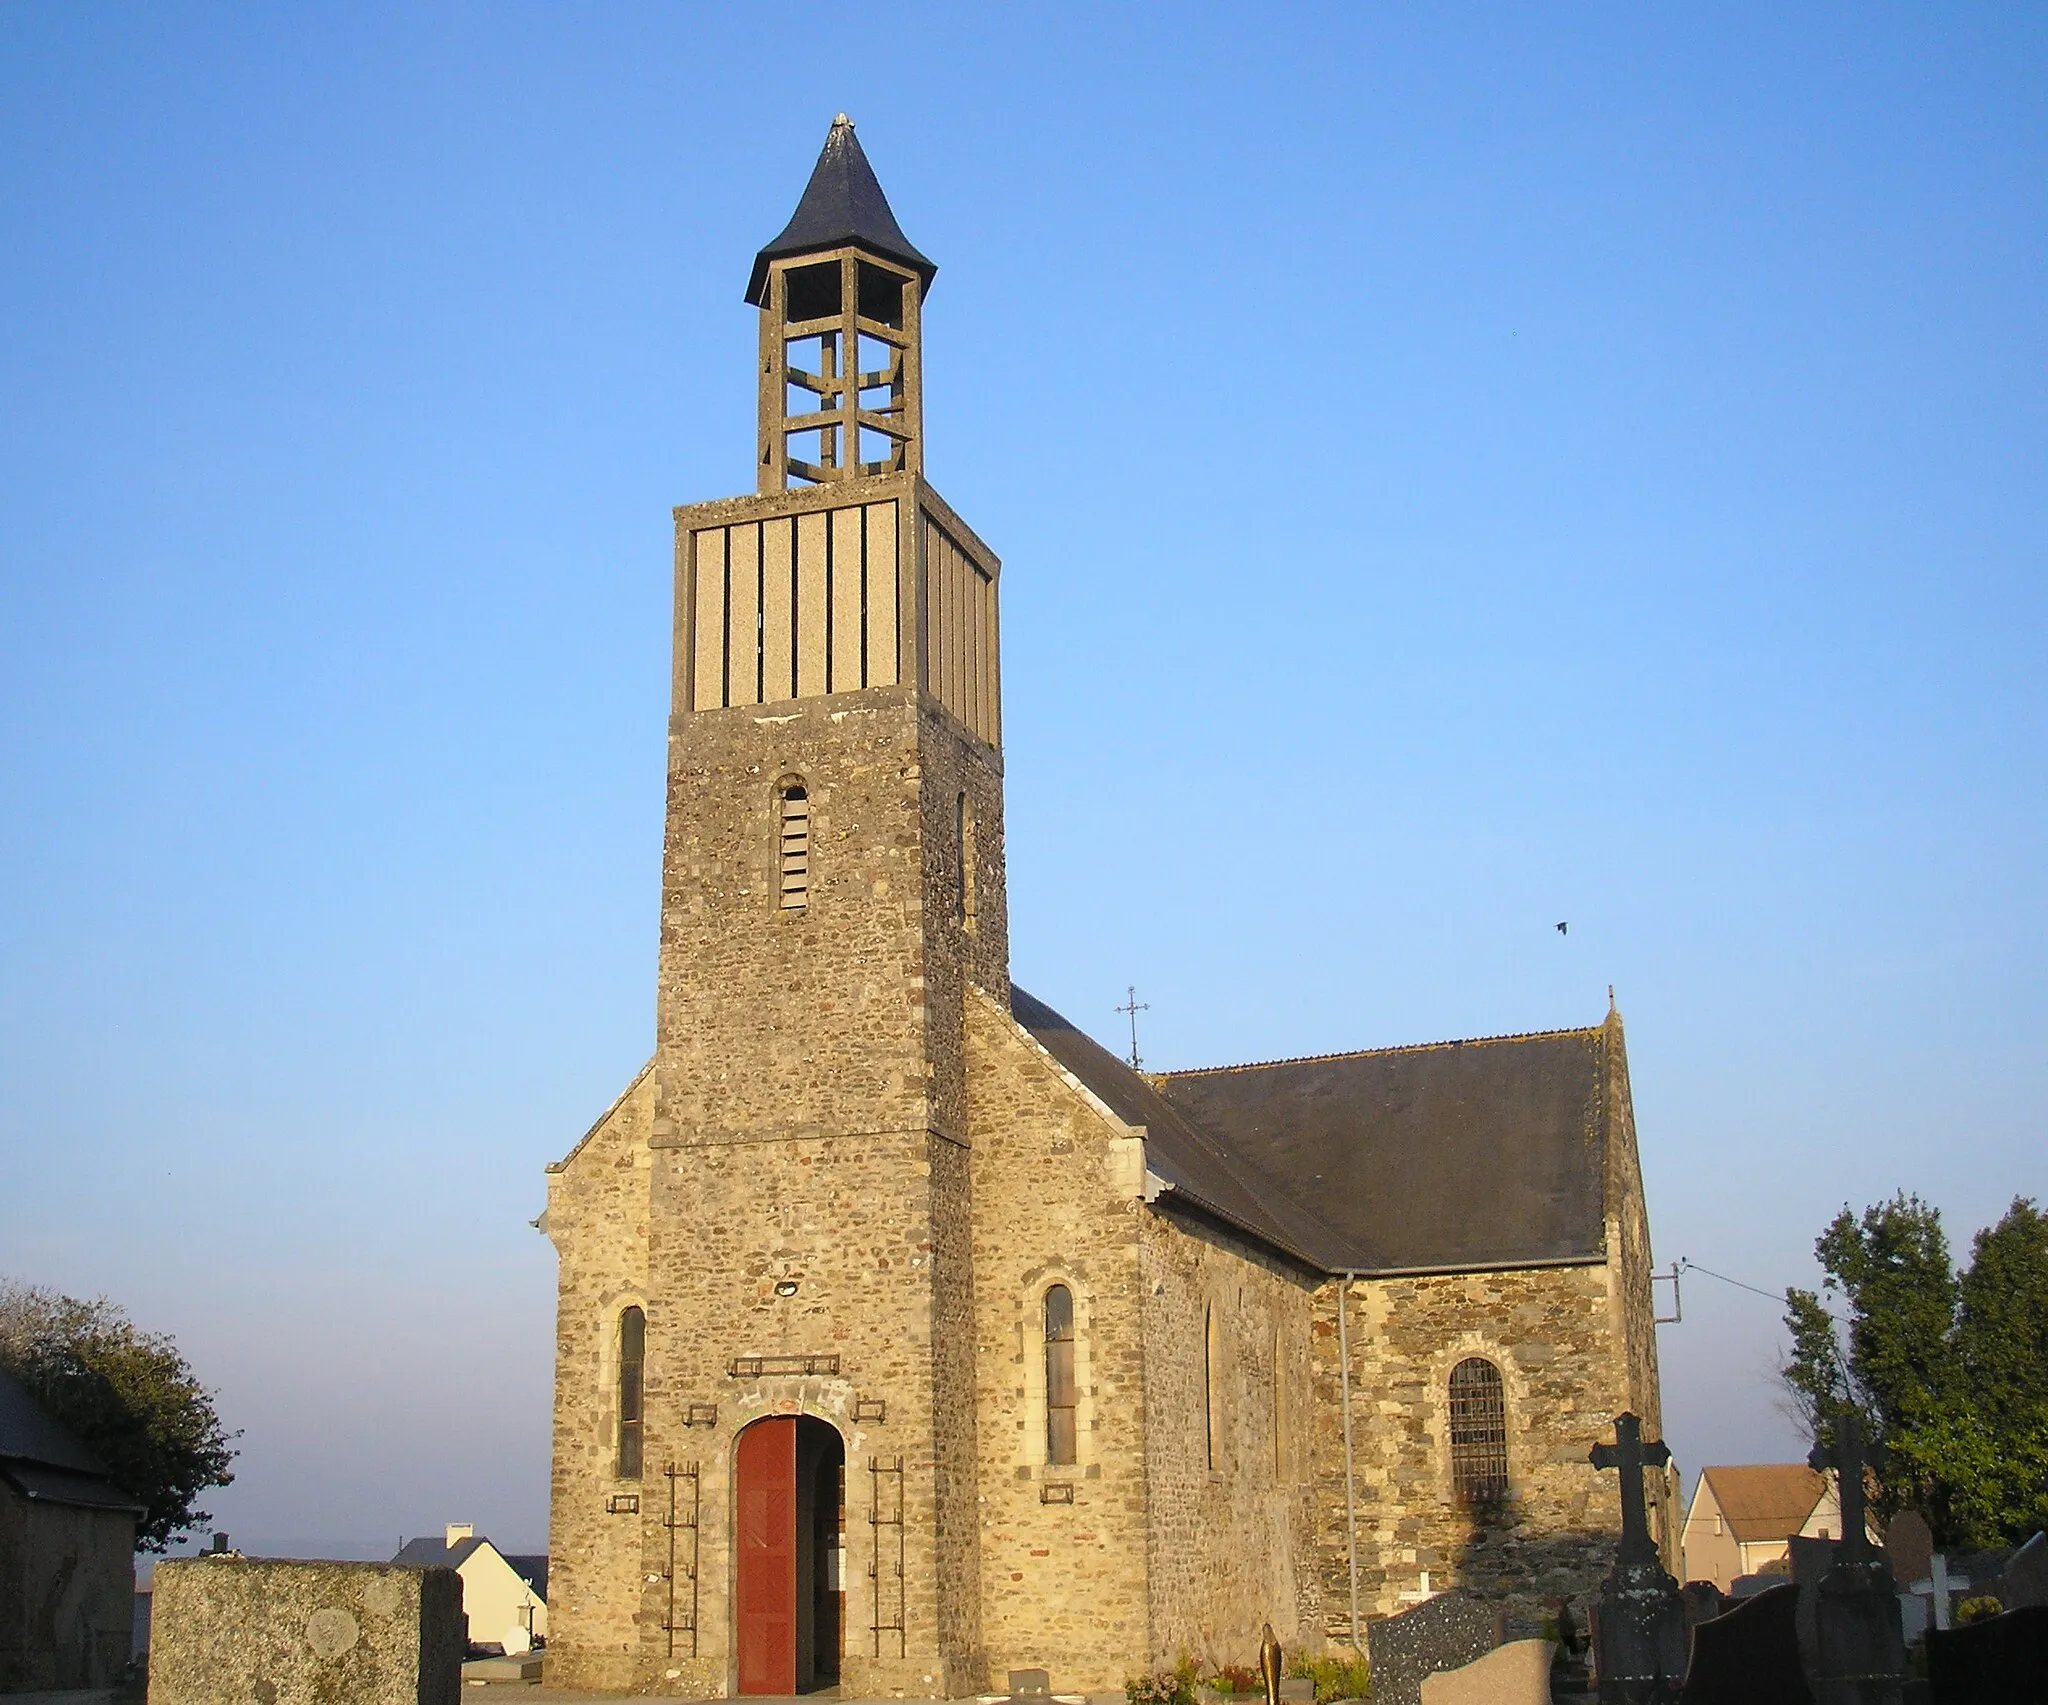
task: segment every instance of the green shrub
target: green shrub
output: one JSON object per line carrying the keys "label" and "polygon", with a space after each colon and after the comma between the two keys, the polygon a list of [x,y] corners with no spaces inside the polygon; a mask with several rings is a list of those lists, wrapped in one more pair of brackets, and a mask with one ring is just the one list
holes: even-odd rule
{"label": "green shrub", "polygon": [[1288,1674],[1295,1679],[1310,1679],[1314,1684],[1314,1695],[1318,1705],[1325,1705],[1338,1698],[1370,1698],[1370,1680],[1368,1660],[1362,1652],[1347,1657],[1327,1656],[1311,1658],[1300,1654],[1289,1664]]}
{"label": "green shrub", "polygon": [[1199,1666],[1191,1656],[1184,1654],[1174,1668],[1127,1679],[1125,1686],[1127,1705],[1196,1705],[1200,1674]]}

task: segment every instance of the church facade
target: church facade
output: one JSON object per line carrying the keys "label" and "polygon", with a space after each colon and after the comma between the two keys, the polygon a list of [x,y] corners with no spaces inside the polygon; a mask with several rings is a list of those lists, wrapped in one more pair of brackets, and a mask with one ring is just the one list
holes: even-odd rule
{"label": "church facade", "polygon": [[[786,230],[757,257],[745,297],[761,314],[757,493],[676,510],[674,670],[654,1058],[550,1175],[545,1225],[559,1256],[548,1677],[559,1685],[724,1694],[973,1695],[1042,1666],[1060,1691],[1102,1691],[1180,1656],[1249,1663],[1268,1620],[1288,1647],[1346,1646],[1364,1622],[1455,1583],[1489,1595],[1529,1631],[1564,1598],[1585,1610],[1620,1530],[1617,1482],[1587,1460],[1624,1409],[1660,1433],[1648,1238],[1619,1015],[1581,1029],[1181,1073],[1139,1073],[1008,979],[997,557],[924,478],[919,310],[936,268],[907,241],[842,117]],[[1652,1475],[1652,1521],[1668,1548],[1672,1481]]]}

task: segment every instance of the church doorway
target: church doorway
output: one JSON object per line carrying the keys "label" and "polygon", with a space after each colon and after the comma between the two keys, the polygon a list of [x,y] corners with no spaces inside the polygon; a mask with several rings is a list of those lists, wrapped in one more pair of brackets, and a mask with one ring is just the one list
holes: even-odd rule
{"label": "church doorway", "polygon": [[839,1679],[843,1618],[844,1446],[837,1430],[813,1417],[777,1417],[756,1422],[741,1433],[735,1451],[735,1607],[738,1692],[743,1695],[787,1696],[836,1686]]}

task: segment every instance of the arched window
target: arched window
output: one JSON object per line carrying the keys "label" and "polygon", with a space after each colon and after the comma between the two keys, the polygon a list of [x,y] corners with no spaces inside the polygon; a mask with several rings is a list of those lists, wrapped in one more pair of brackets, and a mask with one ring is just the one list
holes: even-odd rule
{"label": "arched window", "polygon": [[790,783],[781,788],[778,801],[779,839],[779,909],[786,911],[800,911],[808,906],[809,805],[806,788],[799,783]]}
{"label": "arched window", "polygon": [[1475,1357],[1463,1360],[1454,1367],[1448,1381],[1451,1463],[1453,1490],[1458,1502],[1467,1505],[1500,1502],[1508,1495],[1507,1439],[1503,1385],[1499,1370],[1488,1360]]}
{"label": "arched window", "polygon": [[1050,1464],[1074,1464],[1077,1460],[1074,1308],[1071,1290],[1063,1284],[1053,1284],[1044,1295],[1046,1415],[1047,1421],[1046,1461]]}
{"label": "arched window", "polygon": [[1210,1304],[1205,1313],[1204,1352],[1205,1432],[1207,1465],[1211,1471],[1220,1470],[1222,1454],[1222,1421],[1220,1395],[1221,1355],[1220,1333],[1214,1305]]}
{"label": "arched window", "polygon": [[619,1339],[617,1476],[622,1479],[640,1479],[643,1470],[645,1315],[640,1306],[628,1306],[620,1316]]}
{"label": "arched window", "polygon": [[964,791],[958,794],[956,802],[956,917],[968,933],[976,932],[976,895],[975,872],[976,854],[974,813],[968,795]]}

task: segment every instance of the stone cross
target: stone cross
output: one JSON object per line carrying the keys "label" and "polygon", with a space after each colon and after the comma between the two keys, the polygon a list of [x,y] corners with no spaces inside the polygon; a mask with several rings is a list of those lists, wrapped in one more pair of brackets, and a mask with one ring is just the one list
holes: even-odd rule
{"label": "stone cross", "polygon": [[1838,1555],[1844,1563],[1862,1563],[1871,1559],[1865,1504],[1865,1466],[1874,1466],[1878,1452],[1865,1446],[1859,1414],[1847,1409],[1835,1417],[1833,1450],[1817,1442],[1808,1457],[1809,1465],[1817,1471],[1835,1470],[1842,1518],[1842,1549]]}
{"label": "stone cross", "polygon": [[1623,1527],[1618,1559],[1621,1564],[1656,1564],[1661,1556],[1649,1533],[1642,1472],[1647,1467],[1664,1467],[1670,1460],[1669,1446],[1660,1440],[1646,1444],[1642,1441],[1640,1419],[1626,1411],[1615,1420],[1616,1442],[1611,1445],[1604,1442],[1594,1445],[1589,1458],[1596,1469],[1619,1469]]}

